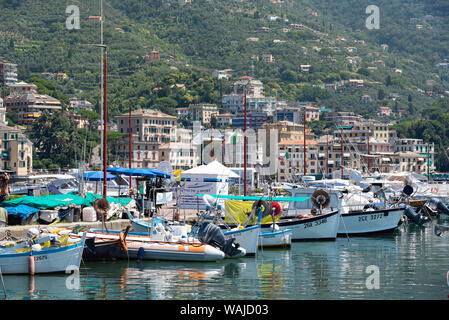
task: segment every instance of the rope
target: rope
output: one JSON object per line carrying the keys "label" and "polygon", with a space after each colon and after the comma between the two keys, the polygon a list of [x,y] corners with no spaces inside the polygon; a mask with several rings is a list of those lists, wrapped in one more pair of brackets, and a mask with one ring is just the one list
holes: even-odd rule
{"label": "rope", "polygon": [[347,238],[347,239],[349,243],[349,236],[347,230],[347,229],[344,222],[343,216],[344,215],[340,214],[341,222],[342,220],[343,224]]}

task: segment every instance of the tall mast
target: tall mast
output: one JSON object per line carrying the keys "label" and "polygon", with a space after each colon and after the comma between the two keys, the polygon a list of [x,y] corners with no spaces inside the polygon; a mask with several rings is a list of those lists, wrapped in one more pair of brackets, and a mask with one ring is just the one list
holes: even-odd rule
{"label": "tall mast", "polygon": [[[104,91],[104,53],[104,38],[103,33],[104,35],[103,16],[103,0],[100,0],[100,39],[101,55],[100,70],[101,68],[100,75],[100,102],[99,106],[100,110],[100,115],[101,115],[100,119],[104,120],[104,112],[102,107],[104,104],[104,95],[103,97]],[[104,153],[103,147],[104,145],[103,136],[104,135],[100,134],[101,141],[100,146],[100,154]]]}
{"label": "tall mast", "polygon": [[368,174],[370,171],[370,133],[369,124],[368,126],[368,136],[367,140],[368,156]]}
{"label": "tall mast", "polygon": [[303,127],[304,131],[303,135],[304,135],[303,139],[304,145],[303,144],[304,161],[304,176],[306,176],[306,164],[307,166],[306,157],[306,109],[304,106],[304,120],[303,118],[304,125]]}
{"label": "tall mast", "polygon": [[341,140],[340,138],[341,142],[341,179],[343,179],[343,166],[344,162],[342,161],[344,161],[343,152],[344,151],[343,148],[343,126],[341,126]]}
{"label": "tall mast", "polygon": [[[131,116],[131,101],[129,101],[129,169],[133,168],[132,167],[132,135]],[[132,177],[130,174],[129,179],[129,187],[131,191],[132,183]]]}
{"label": "tall mast", "polygon": [[329,150],[328,141],[328,131],[326,134],[326,177],[327,179],[329,175],[329,171],[328,164],[329,166],[328,159]]}
{"label": "tall mast", "polygon": [[106,198],[107,196],[107,51],[105,51],[104,54],[104,97],[103,120],[104,124],[103,129],[103,143],[104,141],[103,150],[103,178],[104,176],[103,183],[103,197]]}
{"label": "tall mast", "polygon": [[247,105],[246,94],[246,90],[245,88],[244,95],[244,196],[248,195],[247,194]]}

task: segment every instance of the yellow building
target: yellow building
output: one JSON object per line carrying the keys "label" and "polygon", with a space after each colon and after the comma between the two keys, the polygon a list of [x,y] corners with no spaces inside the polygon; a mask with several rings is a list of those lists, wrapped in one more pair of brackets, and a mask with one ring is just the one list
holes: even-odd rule
{"label": "yellow building", "polygon": [[0,144],[1,148],[0,166],[0,170],[6,171],[19,176],[29,175],[32,171],[32,165],[33,145],[31,141],[22,133],[22,129],[18,126],[14,127],[0,125]]}

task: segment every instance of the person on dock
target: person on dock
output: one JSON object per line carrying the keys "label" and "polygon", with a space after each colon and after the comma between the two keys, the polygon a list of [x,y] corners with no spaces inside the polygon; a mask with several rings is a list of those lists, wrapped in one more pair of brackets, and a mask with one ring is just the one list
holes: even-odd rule
{"label": "person on dock", "polygon": [[9,196],[9,184],[10,178],[8,174],[6,173],[0,173],[0,203],[6,200]]}

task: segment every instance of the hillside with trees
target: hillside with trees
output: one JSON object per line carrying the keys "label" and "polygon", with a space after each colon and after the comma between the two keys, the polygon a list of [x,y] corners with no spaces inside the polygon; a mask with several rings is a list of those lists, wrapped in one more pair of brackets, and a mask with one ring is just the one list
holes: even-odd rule
{"label": "hillside with trees", "polygon": [[[449,68],[443,67],[449,57],[449,5],[443,0],[381,0],[376,3],[380,11],[380,29],[367,29],[366,20],[369,16],[365,9],[373,3],[366,0],[327,1],[323,0],[286,0],[282,1],[260,0],[193,0],[189,2],[174,0],[104,0],[104,42],[108,47],[108,103],[109,119],[114,122],[115,116],[128,110],[129,103],[135,108],[155,108],[170,114],[175,114],[175,108],[198,102],[220,103],[222,94],[227,93],[233,80],[243,75],[252,75],[264,82],[266,94],[287,101],[312,101],[336,111],[353,111],[367,117],[380,118],[377,113],[379,106],[390,106],[394,114],[381,120],[411,123],[422,117],[428,118],[427,109],[449,95]],[[68,3],[55,0],[41,1],[32,0],[14,1],[0,0],[0,57],[18,64],[19,78],[36,84],[42,92],[55,96],[67,107],[68,99],[74,96],[91,101],[99,114],[100,78],[100,49],[91,45],[100,42],[100,24],[89,20],[89,16],[99,16],[99,1],[78,0],[72,3],[80,8],[80,29],[67,30],[66,25]],[[67,73],[69,79],[45,81],[39,77],[42,72]],[[210,76],[215,69],[232,69],[232,79],[219,80]],[[152,50],[160,51],[161,61],[149,61],[148,56]],[[352,79],[363,79],[363,87],[350,87],[347,82]],[[264,62],[263,55],[272,55],[272,61]],[[360,102],[364,95],[372,99],[365,103]],[[300,65],[310,65],[310,70],[304,71]]]}

